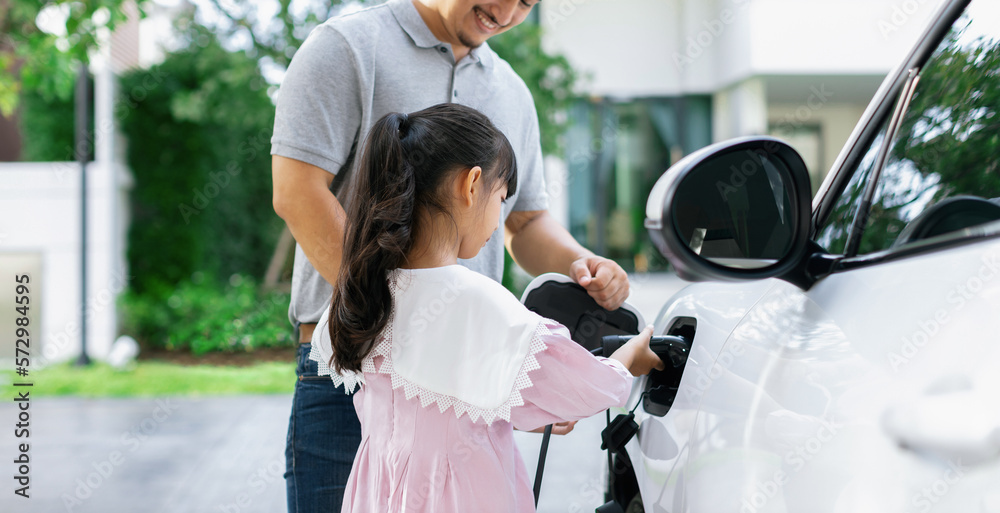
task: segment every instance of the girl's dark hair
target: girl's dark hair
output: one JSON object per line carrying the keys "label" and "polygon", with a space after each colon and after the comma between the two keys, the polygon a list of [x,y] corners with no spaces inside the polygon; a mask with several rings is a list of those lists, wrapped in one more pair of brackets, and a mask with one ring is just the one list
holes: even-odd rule
{"label": "girl's dark hair", "polygon": [[514,153],[508,140],[483,114],[472,108],[450,103],[437,105],[411,114],[390,113],[378,120],[369,132],[362,151],[353,192],[348,207],[342,262],[334,292],[329,317],[329,330],[334,354],[331,363],[337,370],[360,371],[363,359],[371,352],[378,337],[392,317],[393,301],[389,285],[389,272],[405,265],[417,228],[416,219],[419,212],[448,214],[448,203],[441,185],[456,172],[478,166],[483,170],[482,179],[487,191],[494,191],[504,183],[508,186],[508,197],[516,193],[517,173]]}

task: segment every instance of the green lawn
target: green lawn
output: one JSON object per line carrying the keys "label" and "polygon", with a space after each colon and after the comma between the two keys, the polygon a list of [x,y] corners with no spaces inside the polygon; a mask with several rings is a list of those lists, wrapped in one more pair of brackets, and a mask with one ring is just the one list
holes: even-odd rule
{"label": "green lawn", "polygon": [[150,361],[137,363],[129,370],[117,370],[105,364],[96,363],[87,367],[77,367],[67,363],[32,372],[27,378],[16,377],[12,371],[0,372],[0,388],[5,397],[12,397],[15,389],[25,391],[26,387],[13,387],[12,382],[30,382],[34,384],[30,389],[33,396],[125,397],[142,396],[199,396],[292,393],[295,379],[293,362],[264,362],[242,367],[231,366],[185,365]]}

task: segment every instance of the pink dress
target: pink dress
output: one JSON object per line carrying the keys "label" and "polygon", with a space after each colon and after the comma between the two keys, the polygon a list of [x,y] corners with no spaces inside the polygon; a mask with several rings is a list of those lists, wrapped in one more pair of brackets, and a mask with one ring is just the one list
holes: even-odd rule
{"label": "pink dress", "polygon": [[[397,354],[384,339],[366,362],[359,389],[355,392],[354,403],[362,428],[362,438],[345,492],[342,513],[406,512],[461,513],[535,512],[530,476],[514,443],[513,429],[530,430],[552,423],[589,417],[610,407],[625,406],[633,378],[619,361],[595,357],[572,340],[565,327],[545,318],[536,324],[527,356],[520,360],[521,367],[506,410],[490,422],[493,413],[478,411],[457,399],[414,386],[393,372],[391,359]],[[314,358],[323,363],[324,351],[314,351]],[[427,345],[433,341],[416,340]]]}

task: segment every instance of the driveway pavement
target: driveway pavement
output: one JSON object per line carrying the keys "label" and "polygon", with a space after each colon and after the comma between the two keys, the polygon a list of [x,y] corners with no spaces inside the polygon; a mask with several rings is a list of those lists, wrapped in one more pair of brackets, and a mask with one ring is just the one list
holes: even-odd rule
{"label": "driveway pavement", "polygon": [[[147,398],[113,399],[43,398],[31,402],[30,453],[30,499],[14,496],[15,482],[4,477],[0,500],[1,512],[198,513],[285,512],[284,467],[283,447],[291,399],[290,395],[198,398]],[[601,471],[606,457],[599,449],[599,434],[604,425],[603,414],[579,423],[575,431],[564,437],[554,437],[550,445],[539,511],[555,513],[592,511],[602,501]],[[684,284],[672,275],[635,276],[631,300],[651,323],[663,302]],[[0,420],[5,425],[0,452],[0,475],[12,475],[17,442],[11,428],[18,414],[14,401],[0,402]],[[517,433],[518,446],[531,475],[534,471],[541,435]]]}
{"label": "driveway pavement", "polygon": [[[281,395],[207,398],[105,399],[42,398],[31,404],[31,498],[26,500],[13,495],[9,477],[0,498],[0,510],[7,512],[99,512],[103,513],[220,512],[271,512],[284,510],[283,445],[291,396]],[[10,402],[0,405],[0,418],[10,422],[16,414]],[[13,451],[12,434],[5,434],[4,451]]]}

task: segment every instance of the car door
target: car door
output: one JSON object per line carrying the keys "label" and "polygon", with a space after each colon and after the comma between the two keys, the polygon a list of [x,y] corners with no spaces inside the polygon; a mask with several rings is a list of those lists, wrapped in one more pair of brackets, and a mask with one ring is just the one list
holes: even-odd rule
{"label": "car door", "polygon": [[[852,166],[842,168],[821,202],[813,241],[839,260],[833,271],[806,291],[785,281],[767,280],[767,290],[734,326],[715,361],[712,380],[704,391],[689,435],[687,456],[673,482],[682,484],[669,501],[647,502],[646,510],[707,512],[992,511],[1000,502],[1000,416],[995,412],[1000,396],[1000,236],[1000,179],[1000,34],[995,3],[977,0],[951,25],[928,59],[911,66],[919,77],[895,138],[887,141],[885,115]],[[876,174],[878,155],[884,144],[890,144],[883,172]],[[868,186],[876,192],[869,208],[863,198]]]}

